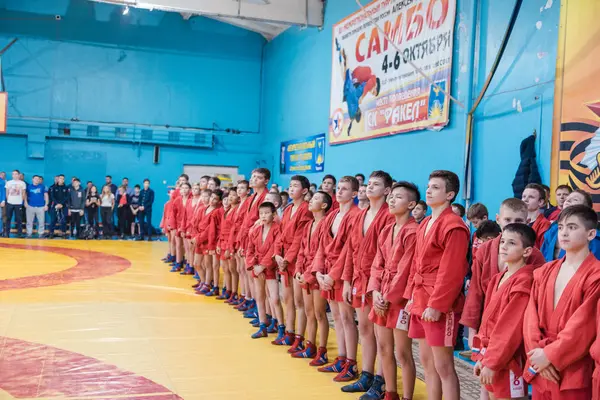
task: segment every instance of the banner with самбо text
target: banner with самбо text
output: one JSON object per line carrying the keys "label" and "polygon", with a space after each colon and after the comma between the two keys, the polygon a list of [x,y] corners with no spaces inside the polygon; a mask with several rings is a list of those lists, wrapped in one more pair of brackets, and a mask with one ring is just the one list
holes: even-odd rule
{"label": "banner with \u0441\u0430\u043c\u0431\u043e text", "polygon": [[[453,34],[457,0],[375,0],[359,11],[333,26],[333,45],[331,95],[329,127],[329,142],[333,145],[423,129],[440,129],[449,123],[449,99],[440,88],[449,93],[451,79]],[[410,61],[424,71],[439,87],[434,86],[411,65]],[[401,52],[392,46],[386,35],[397,45]],[[382,27],[383,33],[374,23]]]}

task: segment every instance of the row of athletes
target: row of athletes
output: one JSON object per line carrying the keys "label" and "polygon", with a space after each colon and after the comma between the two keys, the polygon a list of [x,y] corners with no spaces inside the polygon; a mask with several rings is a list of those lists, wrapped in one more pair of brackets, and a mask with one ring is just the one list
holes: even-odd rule
{"label": "row of athletes", "polygon": [[[319,190],[308,203],[304,199],[310,184],[304,176],[292,176],[289,187],[290,203],[280,218],[277,214],[277,194],[266,191],[271,172],[264,168],[253,171],[250,182],[240,181],[235,190],[229,189],[225,208],[221,190],[202,189],[204,182],[192,186],[184,181],[165,207],[165,226],[175,258],[174,271],[187,262],[185,273],[197,272],[196,292],[217,297],[220,265],[224,273],[224,290],[219,297],[246,314],[259,330],[251,336],[258,339],[276,333],[275,345],[287,345],[292,357],[307,358],[322,372],[335,372],[334,382],[356,381],[341,388],[345,392],[365,392],[360,399],[413,399],[416,373],[412,352],[412,339],[418,340],[429,399],[460,399],[460,386],[454,366],[453,349],[461,316],[468,316],[467,326],[478,326],[474,341],[475,372],[490,399],[527,398],[527,382],[533,385],[533,399],[600,399],[594,359],[600,365],[600,343],[596,343],[596,312],[600,294],[600,262],[590,253],[589,244],[595,237],[598,219],[586,192],[571,192],[558,219],[558,243],[566,255],[546,264],[538,249],[540,241],[529,220],[527,203],[512,197],[503,201],[496,218],[503,235],[480,245],[473,264],[473,277],[483,289],[465,300],[463,284],[468,269],[469,229],[450,207],[459,191],[459,179],[453,172],[441,170],[430,173],[425,199],[432,213],[418,224],[410,214],[422,198],[416,185],[408,182],[394,182],[388,173],[377,170],[370,175],[367,186],[368,207],[361,210],[353,203],[360,185],[354,176],[340,178],[334,200],[330,194]],[[329,327],[325,313],[328,303],[334,319],[338,353],[333,363],[328,363],[327,346]],[[360,337],[363,370],[358,373],[356,348]],[[396,361],[401,365],[402,397],[398,394]],[[358,316],[358,330],[353,314]]]}

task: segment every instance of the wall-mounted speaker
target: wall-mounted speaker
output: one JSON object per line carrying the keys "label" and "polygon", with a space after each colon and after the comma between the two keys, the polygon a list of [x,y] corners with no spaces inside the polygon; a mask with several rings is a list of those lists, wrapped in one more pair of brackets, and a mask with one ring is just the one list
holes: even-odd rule
{"label": "wall-mounted speaker", "polygon": [[158,164],[159,163],[160,155],[160,147],[157,145],[154,146],[153,157],[153,162],[154,164]]}

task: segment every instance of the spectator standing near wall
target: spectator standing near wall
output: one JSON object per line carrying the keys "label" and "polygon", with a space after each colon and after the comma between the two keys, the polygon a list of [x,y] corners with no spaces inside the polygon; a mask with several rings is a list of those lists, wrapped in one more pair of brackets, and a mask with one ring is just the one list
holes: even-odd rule
{"label": "spectator standing near wall", "polygon": [[49,192],[50,206],[50,212],[51,222],[49,232],[50,237],[54,237],[54,232],[57,222],[60,223],[60,228],[65,238],[66,238],[66,218],[65,211],[66,213],[69,197],[69,190],[65,183],[65,177],[61,174],[56,177],[56,184],[51,187]]}
{"label": "spectator standing near wall", "polygon": [[72,186],[69,192],[69,209],[68,213],[70,217],[71,227],[71,237],[76,238],[80,234],[81,218],[84,214],[86,198],[85,194],[85,190],[80,186],[80,182],[78,178],[75,178],[72,183]]}
{"label": "spectator standing near wall", "polygon": [[87,224],[95,228],[96,229],[98,225],[98,208],[100,204],[100,196],[95,185],[92,185],[87,191],[86,200],[86,204]]}
{"label": "spectator standing near wall", "polygon": [[126,177],[125,176],[122,180],[122,185],[124,188],[127,195],[128,196],[130,197],[134,193],[134,189],[130,187],[129,186],[129,179]]}
{"label": "spectator standing near wall", "polygon": [[14,214],[18,237],[22,237],[22,224],[23,206],[26,195],[26,184],[20,178],[20,173],[17,169],[12,172],[12,180],[5,183],[6,203],[6,212],[7,214],[5,230],[5,236],[9,238],[12,219]]}
{"label": "spectator standing near wall", "polygon": [[146,235],[147,240],[151,240],[152,234],[152,208],[154,200],[154,191],[150,187],[150,179],[145,179],[143,183],[143,189],[140,193],[140,207],[139,216],[141,232],[141,237],[143,240]]}
{"label": "spectator standing near wall", "polygon": [[103,231],[102,233],[104,238],[111,238],[113,231],[113,211],[115,203],[115,197],[111,190],[110,185],[104,185],[102,193],[100,199],[100,210],[102,221],[102,225]]}
{"label": "spectator standing near wall", "polygon": [[118,219],[119,231],[121,239],[123,239],[127,233],[129,209],[129,203],[128,198],[125,186],[119,187],[117,196],[116,200],[118,212]]}
{"label": "spectator standing near wall", "polygon": [[27,238],[31,238],[33,231],[33,227],[36,217],[38,222],[38,234],[40,238],[44,238],[45,228],[45,214],[48,209],[49,200],[48,189],[41,182],[41,177],[34,175],[32,180],[32,184],[26,187],[27,195],[25,200],[26,214],[26,224]]}
{"label": "spectator standing near wall", "polygon": [[105,178],[105,185],[102,187],[109,187],[111,193],[116,197],[118,186],[113,183],[112,182],[112,176],[108,175]]}

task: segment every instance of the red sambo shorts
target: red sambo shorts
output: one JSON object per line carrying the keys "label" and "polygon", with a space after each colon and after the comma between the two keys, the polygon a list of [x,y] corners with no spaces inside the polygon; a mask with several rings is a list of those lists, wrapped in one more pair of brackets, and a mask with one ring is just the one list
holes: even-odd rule
{"label": "red sambo shorts", "polygon": [[422,321],[421,315],[417,315],[411,314],[410,324],[408,336],[413,339],[425,339],[428,345],[434,347],[454,347],[458,332],[458,328],[460,317],[460,313],[449,312],[449,313],[442,314],[439,320],[435,322],[428,322]]}
{"label": "red sambo shorts", "polygon": [[360,309],[365,307],[366,306],[372,307],[372,294],[370,293],[365,295],[363,294],[355,294],[353,289],[352,303],[352,307],[356,309]]}
{"label": "red sambo shorts", "polygon": [[[527,396],[528,392],[527,384],[525,382],[522,376],[516,375],[511,369],[504,369],[497,371],[494,375],[492,385],[485,385],[486,391],[493,393],[495,398],[519,398]],[[481,357],[486,353],[486,347],[481,350]]]}
{"label": "red sambo shorts", "polygon": [[375,313],[375,309],[373,307],[369,314],[369,320],[375,324],[390,329],[399,329],[408,332],[409,328],[410,318],[410,314],[402,307],[398,305],[391,305],[384,316],[380,316]]}

